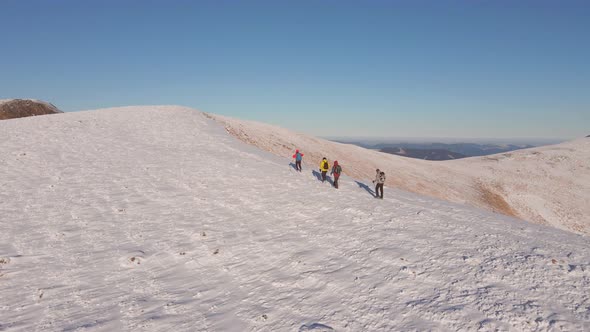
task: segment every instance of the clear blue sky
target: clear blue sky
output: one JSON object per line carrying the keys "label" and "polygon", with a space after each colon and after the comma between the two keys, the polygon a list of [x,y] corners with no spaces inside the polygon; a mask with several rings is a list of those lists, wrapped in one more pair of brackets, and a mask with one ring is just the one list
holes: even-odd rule
{"label": "clear blue sky", "polygon": [[66,111],[141,104],[181,104],[209,112],[269,122],[300,131],[322,136],[439,137],[548,137],[571,138],[590,134],[590,1],[278,1],[119,1],[1,0],[0,5],[0,98],[35,98],[49,101]]}

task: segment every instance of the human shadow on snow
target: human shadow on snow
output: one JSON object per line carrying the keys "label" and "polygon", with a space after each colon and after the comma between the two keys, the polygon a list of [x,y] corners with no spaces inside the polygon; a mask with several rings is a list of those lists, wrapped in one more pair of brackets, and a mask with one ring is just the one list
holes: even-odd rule
{"label": "human shadow on snow", "polygon": [[368,192],[373,196],[375,196],[375,192],[367,185],[361,182],[357,181],[355,181],[359,187],[363,188],[364,189]]}
{"label": "human shadow on snow", "polygon": [[296,164],[291,162],[289,165],[295,170],[297,170]]}
{"label": "human shadow on snow", "polygon": [[[312,173],[319,181],[322,181],[322,178],[321,173],[315,170],[313,170]],[[332,176],[326,175],[326,180],[329,184],[333,185],[333,181],[331,177]]]}
{"label": "human shadow on snow", "polygon": [[312,331],[323,332],[334,331],[334,329],[330,326],[319,323],[312,323],[314,324],[306,325],[302,325],[299,330],[299,332]]}
{"label": "human shadow on snow", "polygon": [[329,184],[333,186],[334,185],[332,177],[328,175],[326,175],[326,180]]}
{"label": "human shadow on snow", "polygon": [[319,171],[313,170],[312,173],[320,182],[322,180],[321,175],[321,173],[317,172]]}

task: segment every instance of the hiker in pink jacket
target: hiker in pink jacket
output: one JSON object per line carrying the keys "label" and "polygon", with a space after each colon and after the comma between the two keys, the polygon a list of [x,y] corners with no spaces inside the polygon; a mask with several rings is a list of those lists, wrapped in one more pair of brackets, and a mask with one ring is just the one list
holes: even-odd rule
{"label": "hiker in pink jacket", "polygon": [[304,155],[304,154],[299,152],[299,150],[296,150],[295,155],[294,153],[293,158],[295,159],[296,171],[297,169],[300,173],[302,171],[301,162],[302,162],[302,158]]}

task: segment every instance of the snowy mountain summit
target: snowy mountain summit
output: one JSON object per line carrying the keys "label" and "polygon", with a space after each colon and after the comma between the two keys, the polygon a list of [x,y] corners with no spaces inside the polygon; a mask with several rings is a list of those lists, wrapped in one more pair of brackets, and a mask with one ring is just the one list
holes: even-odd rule
{"label": "snowy mountain summit", "polygon": [[[368,331],[435,330],[472,331],[586,331],[590,329],[590,247],[586,236],[398,189],[397,181],[386,184],[384,201],[372,197],[372,183],[356,175],[363,171],[351,161],[341,162],[348,175],[341,178],[339,190],[317,180],[314,163],[305,164],[301,174],[290,165],[291,159],[266,152],[233,137],[229,127],[196,110],[172,106],[120,108],[0,121],[0,331],[66,330],[87,331]],[[303,158],[314,159],[313,152]],[[413,173],[417,180],[422,170]]]}

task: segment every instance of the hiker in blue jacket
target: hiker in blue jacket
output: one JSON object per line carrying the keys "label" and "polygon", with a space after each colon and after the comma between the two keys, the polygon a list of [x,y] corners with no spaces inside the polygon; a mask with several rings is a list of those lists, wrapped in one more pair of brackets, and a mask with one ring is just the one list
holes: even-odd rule
{"label": "hiker in blue jacket", "polygon": [[296,171],[297,169],[300,173],[302,171],[301,162],[302,162],[302,158],[304,155],[304,154],[299,152],[299,150],[296,150],[295,155],[294,153],[293,158],[295,159]]}

